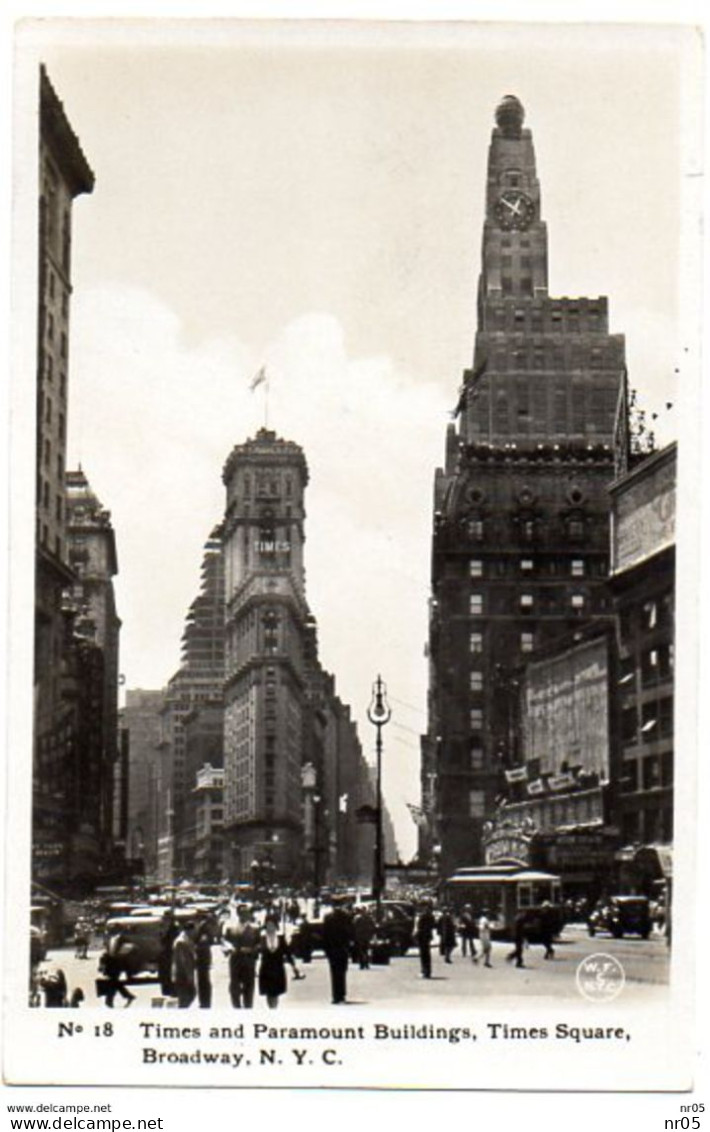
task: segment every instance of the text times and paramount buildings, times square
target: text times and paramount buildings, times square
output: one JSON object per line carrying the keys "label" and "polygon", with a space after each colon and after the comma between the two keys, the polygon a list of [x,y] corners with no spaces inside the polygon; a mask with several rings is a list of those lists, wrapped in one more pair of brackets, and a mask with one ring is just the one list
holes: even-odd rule
{"label": "text times and paramount buildings, times square", "polygon": [[[428,723],[421,745],[421,805],[413,808],[420,838],[410,877],[434,880],[458,867],[510,857],[558,872],[569,892],[594,893],[612,876],[621,884],[649,890],[672,871],[675,445],[656,452],[628,393],[623,337],[609,334],[606,298],[552,299],[547,290],[548,250],[532,139],[520,101],[508,95],[497,110],[489,152],[475,348],[447,434],[445,466],[435,473],[430,613]],[[73,195],[93,189],[93,177],[47,76],[43,73],[40,287],[37,543],[38,569],[36,688],[50,689],[35,719],[33,873],[36,882],[66,892],[138,872],[160,883],[184,878],[298,884],[368,884],[372,879],[375,782],[350,715],[318,658],[316,626],[306,600],[303,560],[307,463],[301,447],[265,428],[233,449],[224,466],[225,512],[206,543],[199,593],[187,614],[180,667],[163,691],[129,690],[116,728],[118,622],[112,600],[117,563],[110,518],[92,494],[87,479],[46,460],[47,400],[62,384],[62,425],[70,409],[65,342],[48,323],[61,277],[61,227],[45,230],[57,184],[68,184],[65,232]],[[384,805],[385,860],[394,865],[397,847]],[[73,695],[62,689],[59,669],[72,675]],[[90,678],[92,695],[76,695],[77,685]],[[56,664],[62,649],[74,659],[69,667]],[[58,528],[53,543],[44,509]],[[48,341],[63,344],[54,360]]]}

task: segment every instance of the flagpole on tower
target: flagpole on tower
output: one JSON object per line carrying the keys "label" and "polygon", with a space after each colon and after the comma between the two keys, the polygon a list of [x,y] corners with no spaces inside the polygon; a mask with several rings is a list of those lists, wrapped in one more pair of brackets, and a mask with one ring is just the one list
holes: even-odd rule
{"label": "flagpole on tower", "polygon": [[249,389],[252,393],[257,389],[259,385],[264,385],[264,427],[268,430],[268,424],[269,402],[268,396],[269,392],[269,381],[266,368],[263,364],[250,383]]}

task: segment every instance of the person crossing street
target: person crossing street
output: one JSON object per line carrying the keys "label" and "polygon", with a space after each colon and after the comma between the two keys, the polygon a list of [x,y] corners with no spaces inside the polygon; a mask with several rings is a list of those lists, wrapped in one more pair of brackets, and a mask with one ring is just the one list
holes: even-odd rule
{"label": "person crossing street", "polygon": [[330,912],[325,917],[323,923],[323,946],[329,966],[331,981],[332,1004],[342,1004],[346,1002],[347,988],[347,971],[353,938],[352,920],[342,901],[337,901]]}
{"label": "person crossing street", "polygon": [[260,941],[259,929],[252,923],[248,905],[242,904],[237,907],[236,919],[232,918],[223,930],[223,943],[229,957],[229,970],[230,974],[229,989],[232,1007],[249,1009],[253,1007],[257,957]]}
{"label": "person crossing street", "polygon": [[422,978],[430,979],[432,975],[431,950],[432,939],[436,924],[431,901],[425,900],[422,904],[415,923],[414,932],[414,940],[418,947],[420,962],[420,974]]}

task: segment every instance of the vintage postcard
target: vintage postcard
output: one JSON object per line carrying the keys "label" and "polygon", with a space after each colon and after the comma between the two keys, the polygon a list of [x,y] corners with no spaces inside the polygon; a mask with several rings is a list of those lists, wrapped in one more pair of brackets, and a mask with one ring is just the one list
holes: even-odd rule
{"label": "vintage postcard", "polygon": [[700,400],[701,39],[693,26],[376,21],[104,20],[28,19],[15,27],[9,725],[4,1078],[9,1085],[642,1091],[688,1092],[695,1082],[694,989]]}

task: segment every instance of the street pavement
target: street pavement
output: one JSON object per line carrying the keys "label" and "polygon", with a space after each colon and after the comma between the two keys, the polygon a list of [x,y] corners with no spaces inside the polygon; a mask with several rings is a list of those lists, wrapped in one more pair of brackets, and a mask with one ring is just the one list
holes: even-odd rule
{"label": "street pavement", "polygon": [[[669,976],[669,950],[663,937],[656,935],[645,941],[635,937],[618,940],[605,936],[589,937],[583,925],[568,925],[555,947],[555,958],[545,961],[543,946],[533,944],[526,949],[523,970],[504,960],[511,949],[510,943],[493,942],[492,969],[474,963],[457,949],[450,965],[434,949],[432,980],[421,979],[417,951],[412,947],[407,956],[395,958],[388,964],[362,971],[353,963],[348,969],[348,1002],[351,1006],[383,1008],[461,1006],[468,998],[505,998],[580,999],[574,975],[583,957],[600,953],[614,956],[623,966],[626,978],[624,1003],[649,1002],[663,994]],[[305,979],[297,981],[289,977],[288,993],[280,1000],[279,1009],[291,1010],[319,1006],[332,1006],[326,958],[317,953],[310,964],[297,964]],[[70,993],[75,987],[82,987],[85,1007],[105,1007],[104,1001],[96,996],[95,985],[99,949],[90,950],[88,960],[75,959],[72,947],[54,950],[48,958],[64,969]],[[213,950],[213,1009],[231,1009],[228,990],[228,962],[218,945]],[[156,981],[133,983],[130,990],[137,996],[132,1010],[149,1010],[160,998],[160,988]],[[266,1003],[255,994],[255,1008],[266,1011]],[[123,1009],[123,1000],[117,995],[115,1008]]]}

